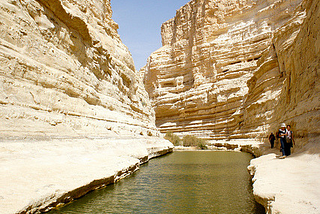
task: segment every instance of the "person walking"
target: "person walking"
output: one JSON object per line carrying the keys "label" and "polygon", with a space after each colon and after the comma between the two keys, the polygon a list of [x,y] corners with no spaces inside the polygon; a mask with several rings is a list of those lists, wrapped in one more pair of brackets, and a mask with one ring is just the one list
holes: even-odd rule
{"label": "person walking", "polygon": [[275,135],[271,132],[270,136],[269,137],[269,141],[271,145],[271,148],[274,148]]}
{"label": "person walking", "polygon": [[280,157],[281,159],[286,157],[286,140],[285,136],[287,135],[286,131],[286,127],[285,123],[282,123],[280,128],[279,131],[279,135],[281,147],[282,156]]}
{"label": "person walking", "polygon": [[285,150],[286,156],[292,155],[291,154],[291,148],[292,148],[294,144],[293,133],[291,130],[291,126],[289,125],[287,125],[286,134],[286,144],[285,148],[286,152]]}

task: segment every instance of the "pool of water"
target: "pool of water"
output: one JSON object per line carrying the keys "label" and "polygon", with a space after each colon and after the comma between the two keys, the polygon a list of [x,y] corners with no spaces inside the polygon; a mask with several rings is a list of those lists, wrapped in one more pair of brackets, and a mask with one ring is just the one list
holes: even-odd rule
{"label": "pool of water", "polygon": [[87,195],[64,207],[48,212],[51,214],[74,214],[129,213],[168,213],[172,214],[179,213],[187,213],[248,214],[259,214],[265,213],[263,207],[255,202],[253,196],[251,178],[247,170],[250,160],[252,156],[246,153],[234,152],[198,151],[179,151],[162,157],[150,160],[147,164],[143,165],[140,170],[129,177],[117,183],[100,190],[94,191]]}

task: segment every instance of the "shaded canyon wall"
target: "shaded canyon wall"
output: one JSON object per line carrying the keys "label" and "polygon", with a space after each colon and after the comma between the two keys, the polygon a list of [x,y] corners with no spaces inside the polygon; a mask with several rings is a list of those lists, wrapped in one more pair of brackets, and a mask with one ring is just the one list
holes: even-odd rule
{"label": "shaded canyon wall", "polygon": [[87,1],[59,0],[20,0],[0,0],[0,120],[1,140],[34,139],[84,138],[128,136],[158,136],[160,132],[156,130],[154,113],[141,79],[135,69],[133,60],[127,48],[121,41],[117,32],[118,26],[111,18],[112,14],[110,0]]}
{"label": "shaded canyon wall", "polygon": [[267,136],[271,131],[275,132],[281,122],[291,124],[296,136],[299,145],[319,140],[319,97],[319,55],[320,41],[319,28],[320,24],[319,15],[319,1],[305,0],[278,1],[272,0],[234,0],[230,1],[222,0],[193,0],[176,11],[176,16],[163,24],[161,30],[163,47],[150,55],[147,65],[140,70],[144,77],[144,82],[156,112],[156,123],[163,133],[170,131],[180,135],[192,134],[203,138],[212,139],[262,138]]}

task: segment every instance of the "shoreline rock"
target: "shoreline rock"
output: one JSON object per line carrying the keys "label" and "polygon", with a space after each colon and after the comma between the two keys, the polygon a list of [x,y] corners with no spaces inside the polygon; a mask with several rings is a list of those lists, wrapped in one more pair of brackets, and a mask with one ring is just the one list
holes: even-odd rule
{"label": "shoreline rock", "polygon": [[303,153],[296,153],[284,159],[279,159],[277,155],[272,153],[252,160],[248,169],[253,177],[253,188],[255,199],[258,203],[262,204],[265,208],[267,213],[295,214],[304,213],[316,214],[320,213],[320,201],[319,197],[320,193],[320,183],[318,180],[320,173],[320,160],[319,155]]}
{"label": "shoreline rock", "polygon": [[209,141],[210,144],[218,148],[225,148],[228,150],[232,150],[246,152],[251,154],[255,157],[258,157],[262,155],[264,150],[265,149],[262,149],[264,145],[264,143],[258,140],[251,139],[240,139],[236,140],[215,140]]}
{"label": "shoreline rock", "polygon": [[269,149],[268,144],[254,140],[249,143],[245,143],[246,140],[235,140],[233,141],[216,141],[210,143],[218,147],[224,147],[228,149],[233,149],[250,153],[256,157],[251,160],[248,170],[252,177],[254,198],[259,203],[264,206],[267,214],[299,214],[303,213],[320,214],[320,184],[319,180],[320,172],[320,157],[318,153],[320,146],[314,143],[307,144],[308,149],[301,149],[284,159],[278,159],[281,155],[278,148]]}
{"label": "shoreline rock", "polygon": [[0,197],[0,201],[1,213],[36,213],[45,212],[53,208],[70,202],[94,190],[116,182],[138,170],[140,165],[155,157],[160,156],[172,151],[173,147],[171,143],[163,139],[151,137],[147,138],[117,139],[103,139],[95,140],[81,139],[60,141],[56,140],[48,141],[26,142],[28,141],[4,142],[0,144],[0,170],[1,168],[0,185],[1,190]]}

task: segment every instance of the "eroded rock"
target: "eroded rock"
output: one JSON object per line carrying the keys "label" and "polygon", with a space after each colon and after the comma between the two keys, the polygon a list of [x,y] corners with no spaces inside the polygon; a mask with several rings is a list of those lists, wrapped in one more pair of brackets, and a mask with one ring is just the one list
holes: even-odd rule
{"label": "eroded rock", "polygon": [[135,69],[132,57],[126,46],[122,43],[117,32],[118,26],[111,18],[112,13],[109,1],[72,1],[64,0],[42,1],[11,1],[1,0],[0,5],[1,14],[0,29],[0,101],[1,105],[0,124],[1,133],[0,139],[4,140],[31,137],[35,139],[51,138],[96,137],[118,135],[136,136],[141,132],[148,133],[153,136],[159,136],[154,124],[154,113],[141,79]]}
{"label": "eroded rock", "polygon": [[193,0],[176,11],[176,16],[163,24],[161,29],[163,47],[151,54],[145,67],[141,69],[146,87],[155,109],[157,125],[163,133],[171,131],[181,135],[190,134],[209,139],[229,139],[258,138],[264,141],[267,135],[277,130],[280,122],[284,122],[291,125],[295,133],[298,147],[302,147],[305,143],[314,142],[319,138],[319,84],[316,80],[319,72],[319,15],[319,3],[315,1],[301,0],[287,1],[214,1]]}

